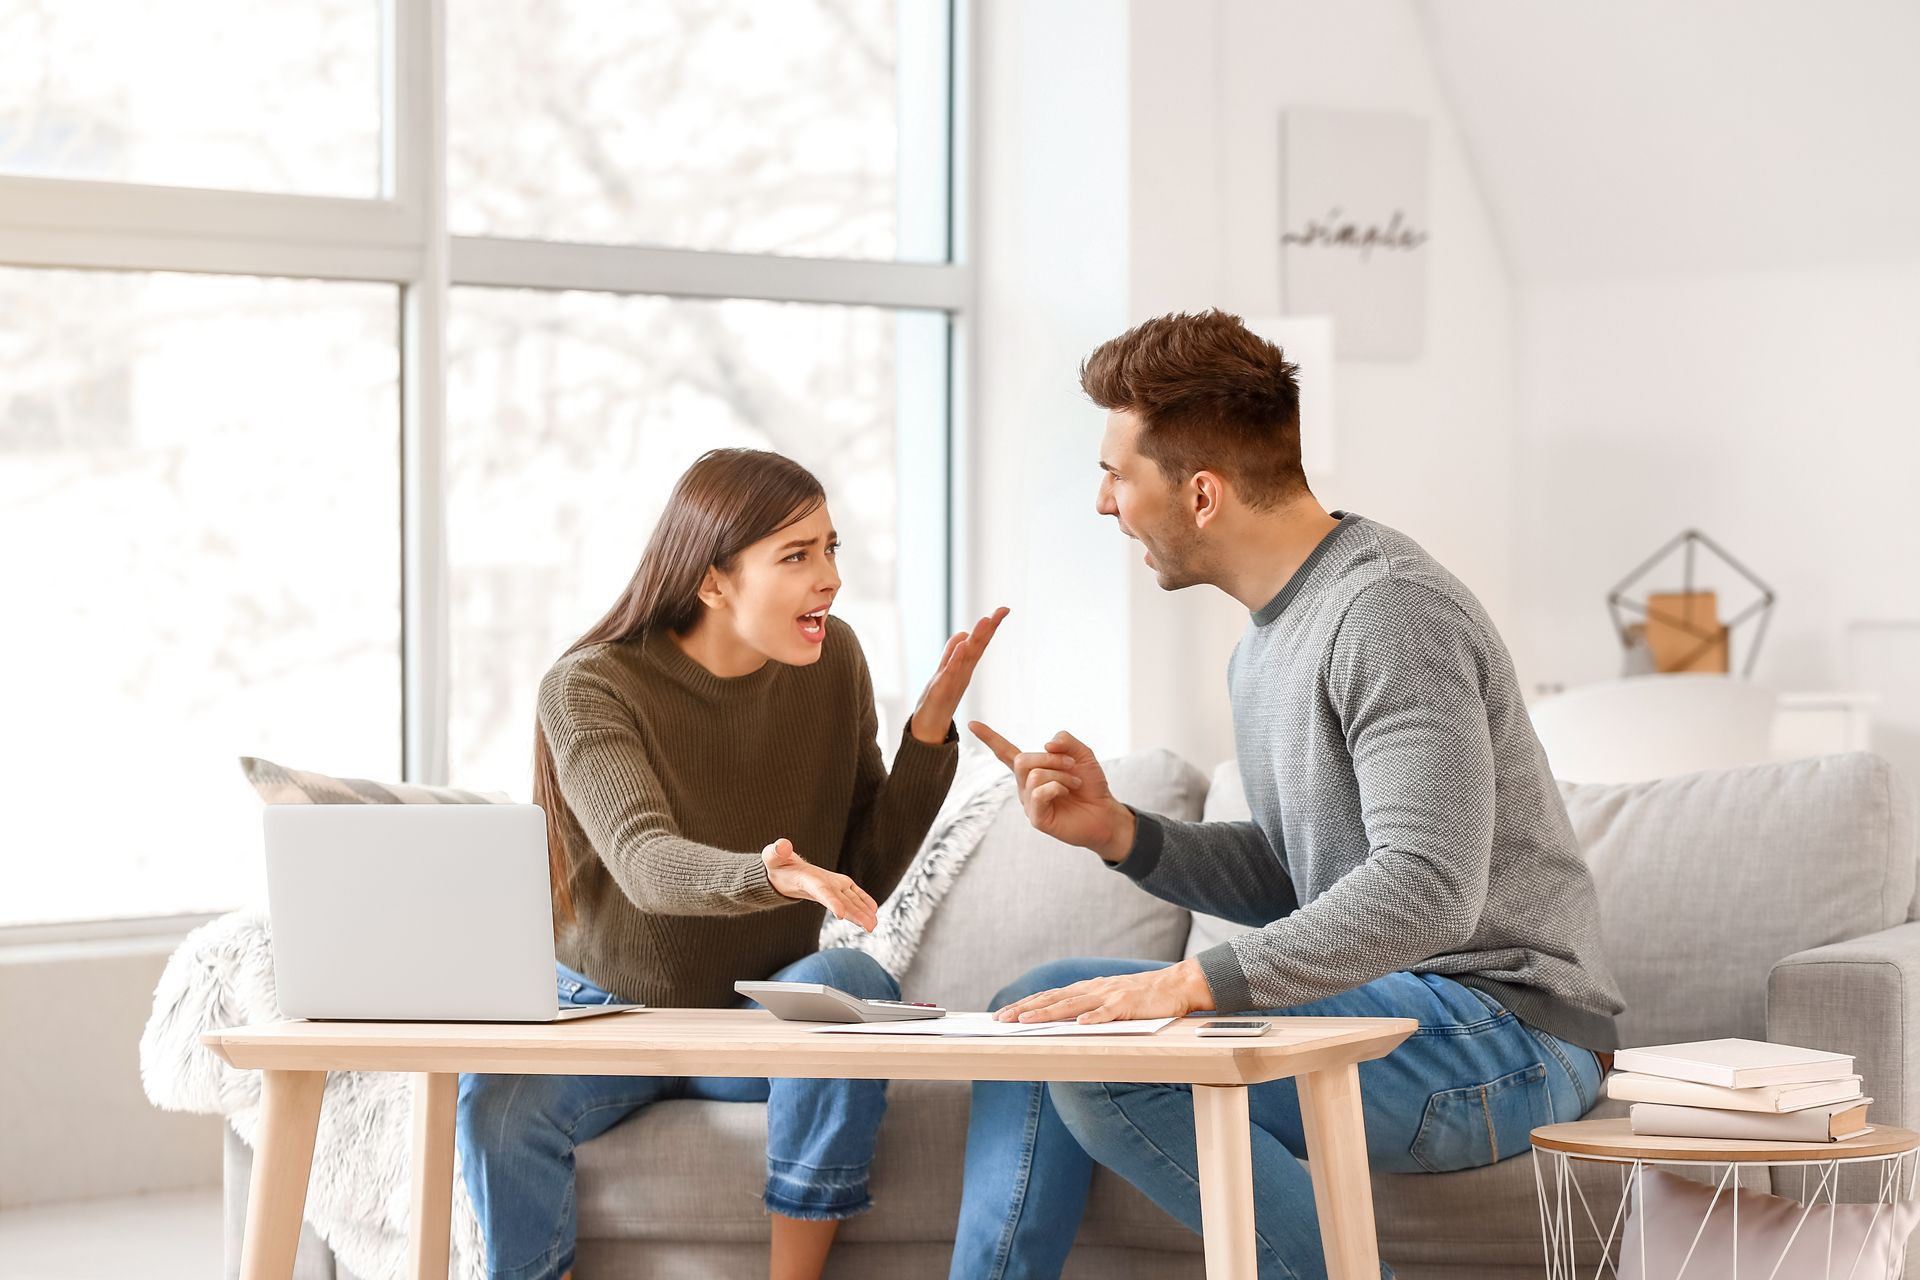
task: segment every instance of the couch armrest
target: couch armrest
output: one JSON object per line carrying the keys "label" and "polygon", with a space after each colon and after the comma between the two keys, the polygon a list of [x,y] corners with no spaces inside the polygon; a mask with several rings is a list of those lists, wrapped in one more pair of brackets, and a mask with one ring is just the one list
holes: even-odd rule
{"label": "couch armrest", "polygon": [[1913,1127],[1920,1118],[1920,920],[1862,937],[1806,950],[1779,960],[1768,974],[1766,1026],[1769,1040],[1853,1054],[1867,1094],[1875,1099],[1869,1117],[1876,1122]]}
{"label": "couch armrest", "polygon": [[[1768,975],[1766,1024],[1768,1040],[1852,1054],[1866,1094],[1874,1098],[1868,1118],[1877,1123],[1915,1128],[1920,1119],[1920,921],[1913,921],[1877,933],[1796,953],[1776,962]],[[1839,1191],[1840,1199],[1858,1202],[1876,1199],[1875,1166],[1844,1170]],[[1800,1177],[1784,1167],[1774,1169],[1775,1194],[1798,1195]],[[1920,1250],[1915,1250],[1904,1274],[1920,1278]]]}

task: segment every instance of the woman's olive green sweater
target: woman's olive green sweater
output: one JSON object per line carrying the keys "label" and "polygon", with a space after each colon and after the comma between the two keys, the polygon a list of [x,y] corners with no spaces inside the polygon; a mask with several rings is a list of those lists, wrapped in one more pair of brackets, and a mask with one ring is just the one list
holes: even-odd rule
{"label": "woman's olive green sweater", "polygon": [[955,774],[958,738],[950,725],[943,744],[930,747],[904,732],[890,774],[879,751],[871,679],[856,637],[846,624],[830,616],[820,659],[805,667],[770,662],[752,675],[724,679],[705,670],[664,634],[585,647],[560,659],[541,682],[538,711],[567,808],[563,818],[576,918],[559,933],[558,958],[623,999],[661,1006],[724,1007],[737,1003],[734,981],[765,978],[816,949],[824,908],[780,896],[768,883],[759,851],[784,836],[807,861],[849,875],[879,902],[891,892],[924,838]]}

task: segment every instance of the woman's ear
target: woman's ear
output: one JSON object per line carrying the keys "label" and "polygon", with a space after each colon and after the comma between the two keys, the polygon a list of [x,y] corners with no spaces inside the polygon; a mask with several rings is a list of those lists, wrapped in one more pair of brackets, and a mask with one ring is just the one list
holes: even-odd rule
{"label": "woman's ear", "polygon": [[711,609],[720,609],[725,607],[727,600],[724,577],[713,567],[709,565],[704,574],[697,595],[702,604]]}

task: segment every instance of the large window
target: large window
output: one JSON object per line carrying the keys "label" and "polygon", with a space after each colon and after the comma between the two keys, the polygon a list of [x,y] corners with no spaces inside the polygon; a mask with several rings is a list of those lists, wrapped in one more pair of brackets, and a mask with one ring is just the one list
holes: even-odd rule
{"label": "large window", "polygon": [[588,0],[292,0],[272,5],[0,0],[0,594],[1,765],[15,803],[0,869],[0,925],[224,910],[259,893],[259,813],[235,763],[246,754],[327,772],[450,783],[528,797],[534,689],[553,657],[601,614],[630,576],[673,478],[705,448],[746,444],[789,452],[820,474],[845,543],[842,607],[872,662],[885,734],[896,735],[950,619],[951,336],[968,289],[951,250],[953,17],[943,0],[741,0],[608,6]]}
{"label": "large window", "polygon": [[919,0],[706,0],[636,4],[613,21],[603,4],[538,5],[519,0],[462,0],[453,10],[449,56],[450,222],[455,233],[833,257],[939,261],[947,257],[944,218],[924,216],[914,205],[945,197],[936,169],[944,165],[945,123],[944,8]]}
{"label": "large window", "polygon": [[5,0],[0,5],[0,172],[198,187],[368,197],[382,194],[380,5],[366,0],[310,0],[265,4],[252,0],[193,0],[187,5],[141,0]]}

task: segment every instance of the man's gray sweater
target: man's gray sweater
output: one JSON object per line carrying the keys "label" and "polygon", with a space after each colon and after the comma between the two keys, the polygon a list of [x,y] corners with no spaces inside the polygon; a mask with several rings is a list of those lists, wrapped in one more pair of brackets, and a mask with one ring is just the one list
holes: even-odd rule
{"label": "man's gray sweater", "polygon": [[1159,897],[1258,928],[1198,956],[1220,1012],[1296,1007],[1355,988],[1396,971],[1442,974],[1492,995],[1530,1025],[1596,1051],[1616,1048],[1614,1016],[1625,1007],[1602,954],[1595,889],[1520,694],[1509,654],[1476,597],[1409,537],[1347,512],[1275,598],[1253,615],[1228,667],[1238,760],[1253,822],[1184,823],[1141,813],[1134,848],[1116,868]]}

